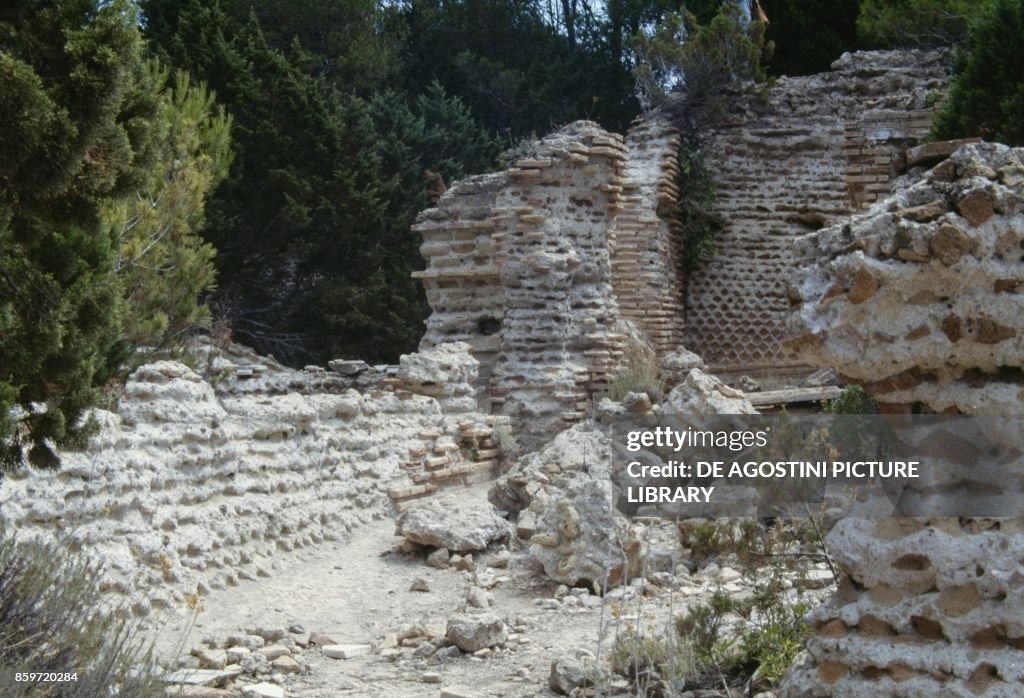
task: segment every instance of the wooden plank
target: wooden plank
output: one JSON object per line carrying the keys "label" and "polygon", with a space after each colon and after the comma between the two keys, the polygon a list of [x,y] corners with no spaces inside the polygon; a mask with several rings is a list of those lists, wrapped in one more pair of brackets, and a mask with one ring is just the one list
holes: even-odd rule
{"label": "wooden plank", "polygon": [[801,402],[813,402],[833,399],[841,395],[842,389],[835,386],[827,386],[823,387],[810,387],[746,393],[745,396],[754,407],[758,407]]}

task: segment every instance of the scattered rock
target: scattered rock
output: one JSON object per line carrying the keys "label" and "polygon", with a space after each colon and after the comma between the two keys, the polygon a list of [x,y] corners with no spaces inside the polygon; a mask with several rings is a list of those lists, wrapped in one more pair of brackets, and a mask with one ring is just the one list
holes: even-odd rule
{"label": "scattered rock", "polygon": [[490,594],[480,587],[472,586],[467,591],[466,598],[466,602],[469,607],[481,609],[489,608],[492,604],[492,599]]}
{"label": "scattered rock", "polygon": [[326,645],[321,648],[322,654],[328,658],[337,659],[349,659],[368,654],[372,651],[372,647],[367,644],[336,644],[334,645]]}
{"label": "scattered rock", "polygon": [[335,645],[338,643],[332,637],[326,634],[318,632],[310,632],[309,644],[322,646],[329,645]]}
{"label": "scattered rock", "polygon": [[296,674],[301,673],[302,669],[298,662],[292,657],[289,655],[282,655],[272,661],[271,665],[274,671],[277,671],[283,674]]}
{"label": "scattered rock", "polygon": [[508,522],[496,514],[494,507],[486,503],[461,503],[457,506],[447,506],[437,500],[427,504],[411,508],[402,514],[399,520],[397,533],[418,544],[431,546],[461,553],[484,550],[491,542],[511,536],[512,528]]}
{"label": "scattered rock", "polygon": [[356,375],[369,369],[368,364],[361,360],[355,360],[335,359],[328,362],[328,365],[331,370],[344,375]]}
{"label": "scattered rock", "polygon": [[727,388],[720,379],[695,368],[691,370],[684,381],[670,392],[662,406],[662,412],[666,414],[689,415],[734,414],[759,414],[740,391],[731,391],[730,395],[722,388]]}
{"label": "scattered rock", "polygon": [[507,640],[508,632],[505,623],[497,616],[491,613],[469,614],[462,613],[451,616],[447,621],[446,639],[463,651],[470,654],[486,647],[492,647],[503,644]]}
{"label": "scattered rock", "polygon": [[738,380],[740,390],[745,393],[758,392],[762,390],[761,385],[759,382],[747,375],[742,375]]}
{"label": "scattered rock", "polygon": [[442,689],[440,696],[440,698],[479,698],[479,689],[461,685],[452,685]]}
{"label": "scattered rock", "polygon": [[258,627],[256,628],[248,629],[247,632],[251,635],[259,636],[266,642],[275,642],[284,639],[288,634],[286,630],[282,627],[272,627],[270,628]]}
{"label": "scattered rock", "polygon": [[428,555],[426,559],[426,564],[431,567],[442,569],[449,567],[449,551],[445,548],[439,548]]}
{"label": "scattered rock", "polygon": [[268,661],[272,661],[282,656],[291,655],[291,651],[287,648],[281,645],[271,645],[263,648],[260,652]]}
{"label": "scattered rock", "polygon": [[416,577],[411,584],[408,591],[415,592],[430,592],[431,590],[428,581],[422,577]]}
{"label": "scattered rock", "polygon": [[253,698],[285,698],[286,693],[284,688],[275,684],[264,682],[241,687],[243,695]]}
{"label": "scattered rock", "polygon": [[574,658],[561,658],[552,661],[548,682],[549,687],[556,693],[563,695],[569,695],[576,689],[593,685],[595,673],[593,663]]}
{"label": "scattered rock", "polygon": [[201,686],[221,685],[238,677],[241,672],[237,670],[217,670],[184,668],[175,671],[163,676],[163,682],[170,684],[183,684]]}
{"label": "scattered rock", "polygon": [[821,387],[836,386],[840,385],[840,378],[838,372],[832,368],[823,368],[817,370],[803,380],[802,385],[806,387]]}
{"label": "scattered rock", "polygon": [[652,407],[652,400],[646,392],[630,392],[625,395],[621,402],[626,411],[632,414],[644,414],[650,411]]}
{"label": "scattered rock", "polygon": [[672,388],[686,380],[687,377],[692,369],[704,369],[705,365],[703,359],[698,355],[683,348],[681,348],[663,357],[660,367],[660,376],[667,388]]}
{"label": "scattered rock", "polygon": [[468,554],[464,556],[459,556],[458,560],[452,562],[452,567],[458,571],[475,572],[476,566],[472,555]]}
{"label": "scattered rock", "polygon": [[219,649],[212,649],[201,648],[193,650],[192,654],[198,659],[200,668],[206,669],[219,670],[224,669],[227,665],[227,652]]}

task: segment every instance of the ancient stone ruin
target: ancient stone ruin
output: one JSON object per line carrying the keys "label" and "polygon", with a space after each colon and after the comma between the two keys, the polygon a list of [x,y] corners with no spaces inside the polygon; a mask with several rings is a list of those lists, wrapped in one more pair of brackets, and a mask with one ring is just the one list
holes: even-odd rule
{"label": "ancient stone ruin", "polygon": [[432,310],[421,348],[453,341],[468,342],[480,364],[481,397],[495,412],[511,416],[520,434],[549,436],[585,415],[591,397],[606,384],[609,374],[622,359],[630,332],[629,321],[656,350],[664,354],[680,345],[682,333],[681,290],[675,263],[679,252],[668,212],[676,197],[677,132],[659,120],[635,128],[626,139],[606,132],[591,122],[576,122],[540,142],[509,171],[468,178],[450,189],[435,208],[422,213],[414,229],[422,235],[427,268],[415,274],[424,283]]}
{"label": "ancient stone ruin", "polygon": [[491,478],[498,452],[490,418],[476,410],[472,396],[477,364],[464,345],[445,345],[407,358],[401,366],[363,377],[288,369],[245,351],[218,357],[211,368],[219,378],[215,387],[180,362],[162,361],[144,366],[132,375],[114,411],[97,410],[102,429],[87,450],[63,452],[60,473],[28,470],[8,476],[0,489],[0,513],[23,536],[42,536],[85,551],[106,563],[104,587],[127,601],[137,615],[182,606],[188,598],[268,575],[277,554],[344,537],[366,522],[449,485]]}
{"label": "ancient stone ruin", "polygon": [[734,105],[727,120],[704,135],[717,191],[713,210],[726,222],[711,264],[688,280],[680,274],[678,226],[669,215],[678,196],[678,133],[662,115],[636,123],[624,138],[579,121],[542,140],[510,170],[466,179],[448,191],[435,208],[422,212],[414,229],[422,235],[426,270],[415,274],[424,282],[432,311],[421,347],[457,340],[469,343],[480,364],[481,393],[495,412],[511,416],[519,431],[548,437],[584,415],[589,400],[602,389],[631,341],[650,345],[660,358],[684,344],[706,358],[712,369],[747,371],[798,365],[782,348],[790,307],[786,276],[794,264],[793,241],[807,231],[822,228],[887,194],[892,178],[907,167],[906,152],[929,132],[933,101],[948,81],[947,57],[943,53],[873,52],[843,56],[826,75],[781,80],[764,95],[745,98]]}
{"label": "ancient stone ruin", "polygon": [[[802,239],[798,248],[807,265],[793,280],[800,303],[790,344],[806,362],[834,367],[869,390],[885,411],[908,413],[919,405],[930,411],[1020,417],[1024,389],[1024,315],[1020,296],[1024,281],[1024,150],[981,143],[962,147],[925,174],[905,180],[894,195],[879,201],[865,213]],[[993,459],[987,452],[958,460],[942,454],[966,448],[952,440],[934,450],[930,465],[941,473],[932,487],[918,495],[925,501],[940,501],[948,492],[983,491],[993,500],[1006,499],[1014,508],[1016,518],[861,518],[856,515],[840,520],[828,537],[829,549],[844,570],[835,598],[811,614],[818,632],[809,645],[810,661],[790,676],[784,692],[788,696],[966,695],[1015,696],[1024,691],[1024,574],[1024,519],[1019,516],[1024,470],[1019,448],[1023,437],[1018,418],[995,430],[996,446],[1007,451],[998,468],[983,469],[977,464]]]}
{"label": "ancient stone ruin", "polygon": [[749,371],[768,367],[777,374],[795,363],[782,346],[791,305],[787,293],[788,271],[793,268],[792,243],[797,237],[829,225],[887,195],[894,177],[908,166],[904,151],[920,142],[930,130],[934,104],[948,82],[947,58],[941,53],[865,52],[843,55],[828,72],[810,77],[782,78],[763,95],[753,95],[732,106],[726,122],[704,134],[710,154],[709,165],[717,188],[713,209],[725,221],[714,258],[688,281],[685,345],[703,356],[713,371]]}
{"label": "ancient stone ruin", "polygon": [[[60,540],[105,562],[104,588],[141,617],[188,606],[201,596],[273,575],[279,556],[345,537],[372,520],[399,514],[400,552],[424,555],[430,568],[465,573],[464,603],[440,633],[418,623],[373,644],[325,644],[323,656],[344,660],[377,652],[388,660],[442,661],[468,653],[481,662],[501,646],[520,646],[529,623],[499,618],[491,591],[512,562],[529,564],[557,590],[537,606],[574,618],[605,603],[658,597],[657,585],[696,596],[721,586],[742,595],[757,586],[732,569],[689,570],[668,545],[618,510],[610,469],[617,463],[605,421],[655,412],[755,414],[746,396],[705,371],[701,353],[715,371],[828,367],[868,389],[886,411],[1018,415],[1024,394],[1024,271],[1024,152],[990,144],[920,145],[930,126],[932,104],[947,82],[947,56],[936,53],[883,52],[843,56],[826,75],[781,80],[766,93],[734,104],[726,121],[705,135],[718,190],[715,208],[727,222],[712,264],[688,280],[679,273],[680,235],[670,212],[678,198],[680,134],[663,114],[637,122],[624,137],[578,121],[536,143],[507,170],[459,181],[416,220],[427,268],[418,273],[433,310],[419,351],[397,365],[372,367],[352,359],[296,372],[235,347],[207,352],[202,368],[161,360],[133,373],[117,406],[95,412],[103,428],[87,450],[65,452],[59,473],[28,471],[7,476],[0,488],[0,517],[20,534]],[[827,539],[843,578],[835,598],[812,613],[816,635],[780,692],[783,696],[1021,695],[1024,630],[1021,518],[841,519]],[[669,392],[660,407],[641,391],[615,402],[600,397],[617,372],[638,350],[656,357]],[[1012,459],[1004,472],[968,473],[980,486],[1017,493],[1024,485]],[[441,504],[432,496],[487,479],[489,502]],[[549,685],[566,694],[584,682],[567,679],[569,660],[558,658]],[[502,461],[512,435],[524,451],[514,462]],[[417,577],[409,592],[427,593],[431,583]],[[488,554],[493,566],[477,570],[473,555]],[[475,696],[474,688],[444,690],[443,696]],[[522,542],[494,551],[492,543],[514,536]],[[971,469],[952,464],[947,485]]]}

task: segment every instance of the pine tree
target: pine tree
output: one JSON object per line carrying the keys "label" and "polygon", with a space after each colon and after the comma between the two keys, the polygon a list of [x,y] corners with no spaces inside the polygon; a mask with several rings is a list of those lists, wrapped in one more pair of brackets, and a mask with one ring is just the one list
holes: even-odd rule
{"label": "pine tree", "polygon": [[1024,0],[993,0],[990,7],[979,15],[971,25],[966,43],[957,53],[953,81],[946,106],[936,119],[935,134],[938,138],[953,138],[975,136],[1017,146],[1024,146],[1024,63],[1021,59],[1020,45],[1024,39]]}
{"label": "pine tree", "polygon": [[858,38],[861,44],[876,48],[952,46],[966,39],[969,21],[991,5],[991,0],[862,0],[857,21]]}
{"label": "pine tree", "polygon": [[[134,345],[160,348],[179,341],[188,331],[207,325],[210,319],[209,307],[200,301],[200,295],[213,289],[215,281],[215,249],[198,234],[204,222],[206,199],[227,174],[230,163],[230,119],[214,101],[214,95],[202,84],[191,84],[186,73],[177,70],[172,86],[161,93],[158,127],[160,152],[146,187],[110,205],[103,216],[114,226],[118,239],[116,266],[128,307],[123,319],[123,336]],[[168,84],[168,70],[151,60],[148,65],[155,86]]]}
{"label": "pine tree", "polygon": [[241,25],[219,4],[195,0],[174,4],[153,0],[144,5],[154,48],[162,59],[209,83],[233,118],[234,166],[208,206],[204,237],[217,248],[218,304],[236,339],[296,365],[342,356],[388,361],[416,348],[428,310],[422,289],[409,275],[421,263],[418,238],[409,230],[415,214],[426,205],[423,171],[431,168],[447,177],[463,175],[465,165],[487,169],[495,146],[462,106],[433,89],[420,98],[384,94],[369,100],[339,88],[335,81],[310,70],[303,45],[287,52],[274,48],[255,13]]}
{"label": "pine tree", "polygon": [[54,466],[58,463],[51,447],[71,443],[89,432],[82,413],[96,398],[96,387],[108,374],[117,337],[120,290],[114,271],[115,237],[100,215],[105,204],[138,188],[152,163],[152,135],[157,96],[146,79],[135,12],[128,0],[55,0],[45,3],[11,0],[0,7],[0,358],[0,466],[17,467],[27,459],[36,466]]}

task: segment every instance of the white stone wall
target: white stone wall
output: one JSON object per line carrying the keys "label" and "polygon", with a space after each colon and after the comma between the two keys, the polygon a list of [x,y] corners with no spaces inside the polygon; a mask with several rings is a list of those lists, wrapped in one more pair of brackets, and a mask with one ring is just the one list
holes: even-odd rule
{"label": "white stone wall", "polygon": [[[19,536],[42,536],[59,541],[106,564],[104,587],[143,616],[155,609],[181,608],[191,596],[269,574],[274,560],[282,552],[344,537],[365,521],[392,513],[395,505],[481,473],[488,478],[496,455],[486,418],[464,402],[476,364],[463,347],[441,347],[442,357],[434,365],[447,366],[445,394],[436,397],[413,393],[424,390],[422,368],[432,362],[409,360],[406,372],[416,377],[406,386],[399,377],[374,389],[336,393],[271,393],[224,388],[220,397],[211,385],[183,364],[165,361],[143,366],[130,377],[116,412],[96,411],[103,428],[86,451],[61,453],[62,467],[58,472],[27,471],[8,476],[0,485],[0,518]],[[277,383],[302,384],[302,372],[290,372],[292,378]]]}

